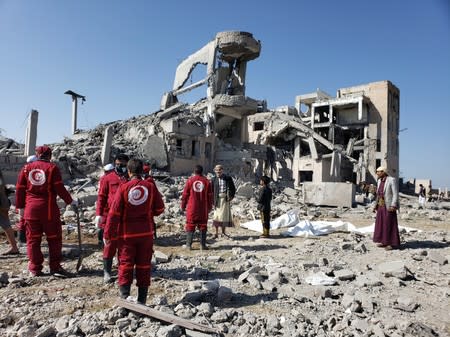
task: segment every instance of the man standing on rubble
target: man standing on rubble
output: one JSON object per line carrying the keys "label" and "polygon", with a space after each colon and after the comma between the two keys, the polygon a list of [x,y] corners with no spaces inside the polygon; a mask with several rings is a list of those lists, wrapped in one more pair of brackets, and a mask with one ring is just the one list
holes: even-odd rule
{"label": "man standing on rubble", "polygon": [[385,167],[380,166],[376,170],[376,174],[378,178],[377,185],[377,193],[375,203],[375,207],[373,211],[376,212],[376,217],[373,240],[378,247],[383,247],[387,250],[397,249],[400,245],[400,238],[398,228],[397,211],[399,207],[399,200],[398,187],[396,179],[388,175],[387,171]]}
{"label": "man standing on rubble", "polygon": [[[108,217],[104,233],[104,237],[107,244],[114,238],[118,238],[119,263],[119,275],[118,279],[120,296],[126,299],[130,294],[131,285],[133,281],[133,272],[136,276],[136,283],[138,287],[138,294],[137,301],[145,305],[150,283],[151,265],[151,260],[153,248],[153,229],[150,217],[160,215],[164,210],[164,204],[154,183],[142,179],[143,169],[143,162],[138,159],[131,159],[127,165],[130,181],[120,186],[114,198]],[[163,205],[161,209],[158,205]]]}
{"label": "man standing on rubble", "polygon": [[[129,158],[126,154],[118,154],[115,159],[114,164],[114,171],[101,177],[99,184],[99,189],[97,201],[95,223],[97,228],[99,228],[98,237],[99,241],[103,243],[103,233],[107,218],[110,209],[116,193],[120,186],[128,181],[127,165]],[[103,258],[104,282],[108,283],[112,282],[112,275],[111,277],[112,269],[113,259],[117,251],[117,238],[111,237],[107,244],[105,242],[103,249]]]}
{"label": "man standing on rubble", "polygon": [[27,252],[29,259],[29,271],[32,276],[42,276],[43,255],[41,249],[42,235],[45,233],[47,239],[49,254],[49,265],[51,274],[66,276],[69,274],[61,267],[62,253],[62,233],[60,217],[60,211],[56,202],[57,195],[64,200],[67,205],[71,204],[77,207],[77,201],[73,200],[71,196],[64,186],[58,166],[54,163],[50,162],[52,151],[50,147],[46,146],[40,146],[36,148],[36,155],[38,160],[24,165],[19,174],[16,186],[16,208],[18,209],[19,215],[25,219]]}
{"label": "man standing on rubble", "polygon": [[222,165],[216,165],[214,169],[216,176],[212,178],[214,208],[213,223],[216,229],[215,238],[218,239],[218,232],[219,226],[222,230],[222,235],[228,237],[225,231],[226,227],[233,227],[233,222],[231,210],[231,202],[235,195],[236,189],[233,180],[230,176],[224,174]]}
{"label": "man standing on rubble", "polygon": [[260,190],[258,191],[257,202],[258,204],[257,209],[259,210],[263,229],[263,234],[262,232],[261,238],[270,238],[270,216],[271,210],[272,190],[269,185],[270,183],[270,178],[267,176],[262,176],[260,179]]}
{"label": "man standing on rubble", "polygon": [[418,203],[419,201],[419,206],[420,208],[424,208],[426,199],[426,190],[423,184],[419,184],[419,198]]}
{"label": "man standing on rubble", "polygon": [[206,244],[207,228],[208,214],[212,208],[212,190],[210,182],[203,174],[203,167],[197,164],[194,169],[194,175],[188,179],[185,186],[182,194],[181,209],[183,211],[187,210],[185,230],[187,234],[186,243],[186,248],[191,250],[193,237],[196,227],[199,227],[200,234],[201,250],[206,250],[207,248]]}

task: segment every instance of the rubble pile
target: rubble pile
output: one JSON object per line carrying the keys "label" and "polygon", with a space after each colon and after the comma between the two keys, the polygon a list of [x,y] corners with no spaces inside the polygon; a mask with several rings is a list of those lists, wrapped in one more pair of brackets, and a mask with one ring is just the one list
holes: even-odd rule
{"label": "rubble pile", "polygon": [[116,121],[106,124],[101,124],[93,129],[79,132],[71,138],[67,138],[61,143],[51,144],[53,151],[53,158],[59,165],[64,172],[70,174],[71,179],[89,176],[97,177],[101,172],[102,163],[101,160],[101,153],[104,140],[104,134],[107,127],[113,127],[113,145],[111,148],[111,159],[118,153],[126,153],[136,157],[144,158],[141,147],[143,140],[148,138],[157,127],[153,123],[155,117],[152,115],[144,115],[125,120]]}
{"label": "rubble pile", "polygon": [[15,140],[2,136],[0,131],[0,155],[3,154],[19,153],[23,152],[23,148],[24,148],[23,144],[18,144]]}
{"label": "rubble pile", "polygon": [[[166,202],[166,212],[156,219],[158,227],[148,305],[157,310],[212,327],[225,336],[449,336],[450,322],[447,309],[450,305],[450,280],[449,203],[430,203],[423,209],[419,209],[416,200],[401,197],[400,225],[424,229],[401,232],[403,249],[388,251],[374,246],[369,235],[341,232],[314,238],[287,238],[280,235],[281,231],[273,231],[273,239],[259,239],[259,234],[236,226],[230,232],[233,239],[208,237],[209,250],[201,252],[196,238],[192,252],[184,249],[184,217],[179,211],[179,198],[187,176],[170,176],[156,182]],[[117,284],[104,286],[101,274],[101,251],[96,247],[95,208],[87,203],[83,206],[82,219],[84,254],[82,270],[73,278],[61,279],[51,276],[32,278],[28,277],[25,247],[20,247],[23,254],[17,258],[3,258],[0,279],[1,308],[0,335],[8,336],[209,336],[118,307],[115,303],[118,293]],[[297,208],[304,219],[342,219],[361,226],[373,223],[374,216],[370,205],[359,205],[353,209],[316,207],[301,204],[301,191],[274,185],[273,217]],[[238,191],[232,205],[236,224],[257,218],[256,203],[252,195],[258,186],[238,180]],[[74,270],[78,254],[73,210],[68,208],[64,211],[64,265],[69,270]],[[82,188],[78,184],[78,194],[95,201],[95,188],[85,182]]]}

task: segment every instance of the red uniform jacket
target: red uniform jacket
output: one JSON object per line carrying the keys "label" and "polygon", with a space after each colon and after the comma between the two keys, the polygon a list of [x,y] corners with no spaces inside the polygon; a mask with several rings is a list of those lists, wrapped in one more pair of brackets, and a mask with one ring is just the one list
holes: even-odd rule
{"label": "red uniform jacket", "polygon": [[59,220],[60,216],[60,212],[56,202],[56,197],[59,196],[69,205],[72,201],[72,197],[65,188],[63,184],[60,171],[56,164],[47,161],[40,160],[26,164],[21,170],[19,174],[16,186],[16,208],[20,209],[25,208],[24,218],[27,220],[33,220],[45,222]]}
{"label": "red uniform jacket", "polygon": [[99,185],[99,189],[96,207],[96,215],[103,216],[104,218],[103,223],[106,223],[106,218],[113,202],[114,198],[119,186],[127,182],[127,178],[124,176],[120,176],[114,171],[106,174],[100,178]]}
{"label": "red uniform jacket", "polygon": [[183,210],[187,208],[186,221],[192,224],[202,224],[207,223],[209,211],[212,209],[213,199],[212,187],[210,181],[205,177],[201,175],[195,175],[187,180],[182,196],[181,207]]}
{"label": "red uniform jacket", "polygon": [[153,237],[153,230],[152,217],[159,215],[164,211],[164,203],[159,192],[154,184],[148,181],[139,179],[132,179],[132,180],[120,186],[118,191],[115,196],[112,206],[109,212],[107,221],[104,232],[104,237],[108,240],[115,238],[123,239],[148,236]]}

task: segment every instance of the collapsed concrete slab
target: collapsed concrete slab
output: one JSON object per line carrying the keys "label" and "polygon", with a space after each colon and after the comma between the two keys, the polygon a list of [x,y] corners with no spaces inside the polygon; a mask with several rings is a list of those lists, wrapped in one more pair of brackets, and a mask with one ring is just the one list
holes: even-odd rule
{"label": "collapsed concrete slab", "polygon": [[355,199],[355,185],[348,183],[330,183],[326,182],[318,183],[312,183],[308,182],[303,184],[303,193],[304,203],[308,204],[321,205],[333,206],[340,207],[352,207],[353,203]]}

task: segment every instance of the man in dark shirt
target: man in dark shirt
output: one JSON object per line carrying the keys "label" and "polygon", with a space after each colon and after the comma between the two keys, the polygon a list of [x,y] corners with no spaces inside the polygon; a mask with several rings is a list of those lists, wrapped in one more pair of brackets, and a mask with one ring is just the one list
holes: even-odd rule
{"label": "man in dark shirt", "polygon": [[257,198],[258,206],[257,206],[260,213],[263,230],[261,237],[266,238],[270,237],[270,214],[271,210],[272,190],[269,186],[270,178],[266,176],[262,176],[260,179],[260,184],[261,186]]}

